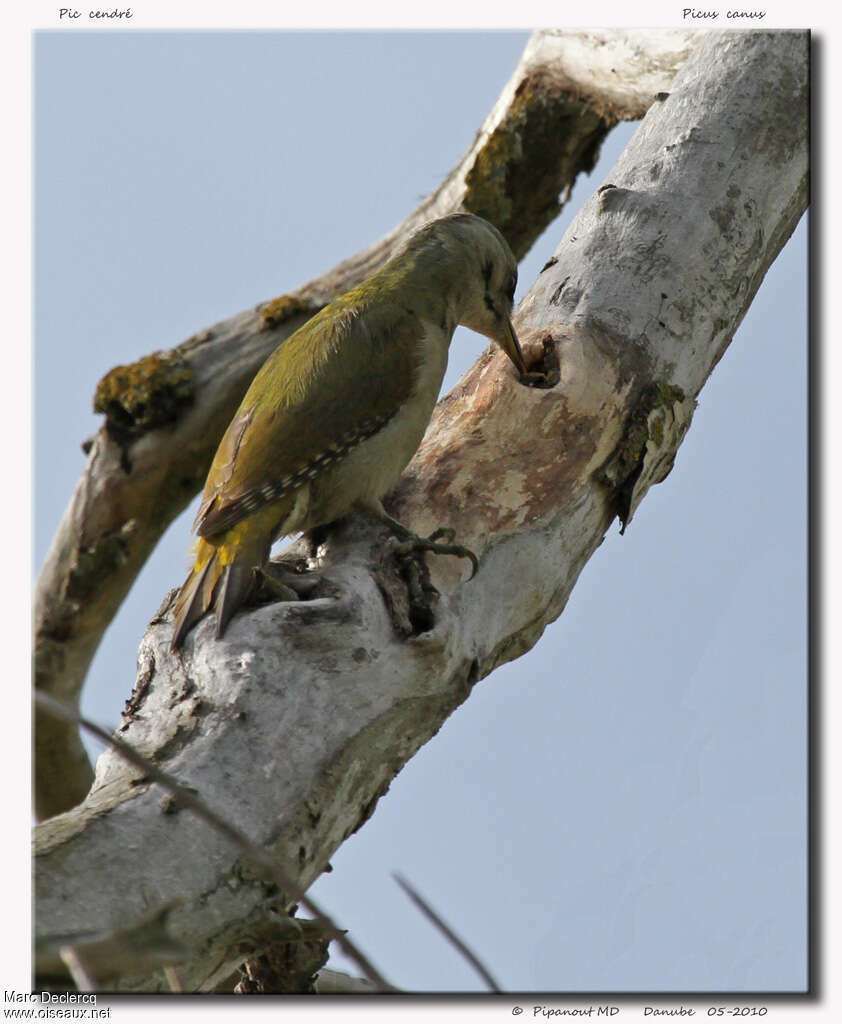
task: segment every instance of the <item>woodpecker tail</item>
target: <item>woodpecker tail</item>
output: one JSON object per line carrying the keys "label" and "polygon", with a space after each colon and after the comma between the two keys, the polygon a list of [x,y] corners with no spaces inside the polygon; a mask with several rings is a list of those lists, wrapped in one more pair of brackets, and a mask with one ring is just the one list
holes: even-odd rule
{"label": "woodpecker tail", "polygon": [[171,650],[179,649],[189,631],[213,606],[216,611],[216,638],[221,637],[231,618],[244,602],[251,588],[255,569],[264,563],[268,554],[268,546],[265,541],[243,543],[245,538],[230,535],[240,532],[235,526],[216,544],[202,538],[197,543],[194,567],[178,594],[174,609],[175,628],[171,643]]}

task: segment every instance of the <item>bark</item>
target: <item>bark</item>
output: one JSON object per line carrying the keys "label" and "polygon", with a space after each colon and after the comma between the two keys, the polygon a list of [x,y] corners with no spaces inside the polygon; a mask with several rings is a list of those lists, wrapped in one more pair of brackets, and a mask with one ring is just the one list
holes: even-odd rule
{"label": "bark", "polygon": [[[36,687],[76,706],[88,668],[104,632],[162,533],[201,487],[218,442],[253,375],[271,351],[322,306],[379,268],[412,232],[427,221],[462,208],[482,215],[498,226],[521,257],[561,209],[560,192],[571,187],[579,172],[591,170],[604,135],[617,120],[641,117],[655,92],[666,87],[696,36],[688,32],[536,33],[470,149],[437,191],[389,235],[300,288],[201,331],[170,351],[153,353],[130,366],[116,367],[100,382],[93,403],[107,419],[90,443],[89,458],[36,584],[33,650]],[[75,728],[36,712],[35,749],[36,814],[43,819],[79,803],[89,788],[93,773]],[[612,65],[611,76],[593,75],[587,55]]]}
{"label": "bark", "polygon": [[[768,269],[805,210],[808,196],[808,36],[804,33],[707,34],[664,94],[656,100],[607,183],[586,204],[518,310],[515,325],[532,359],[560,366],[560,383],[546,390],[521,386],[503,356],[488,352],[438,407],[428,434],[393,497],[391,510],[420,533],[446,523],[480,556],[479,573],[467,583],[452,560],[430,560],[439,594],[430,630],[412,630],[400,614],[402,581],[377,525],[353,517],[321,537],[314,558],[336,594],[296,604],[269,604],[234,619],[223,641],[213,641],[213,623],[200,623],[178,658],[167,652],[173,626],[164,608],[140,646],[138,681],[120,735],[201,794],[257,842],[271,849],[301,888],[311,885],[342,841],[364,823],[398,771],[489,671],[527,651],[562,610],[583,565],[617,515],[627,524],[649,487],[666,476],[692,417],[696,396],[723,353]],[[288,897],[254,876],[228,844],[185,811],[165,814],[160,791],[108,752],[98,760],[95,785],[83,805],[38,827],[35,920],[43,936],[121,926],[177,899],[168,919],[173,937],[194,951],[178,973],[185,989],[212,989],[257,944],[254,937]],[[122,979],[127,989],[165,988],[158,974]]]}
{"label": "bark", "polygon": [[241,970],[241,976],[235,988],[236,994],[315,994],[317,976],[328,960],[328,941],[321,936],[308,941],[300,941],[277,944],[258,956],[245,962]]}

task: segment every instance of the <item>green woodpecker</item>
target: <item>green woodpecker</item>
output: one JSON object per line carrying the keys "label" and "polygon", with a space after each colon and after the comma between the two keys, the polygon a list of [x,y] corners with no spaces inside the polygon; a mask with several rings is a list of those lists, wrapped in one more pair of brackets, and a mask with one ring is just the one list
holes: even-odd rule
{"label": "green woodpecker", "polygon": [[219,446],[208,475],[194,529],[198,536],[194,565],[176,600],[172,648],[178,648],[193,625],[214,605],[218,637],[248,594],[255,571],[265,566],[275,539],[335,521],[357,507],[367,508],[406,535],[408,531],[386,515],[380,503],[418,448],[435,406],[447,364],[449,345],[456,326],[460,323],[496,341],[522,374],[527,370],[511,321],[517,264],[503,236],[485,220],[470,214],[457,214],[426,224],[382,269],[326,307],[277,347],[257,373]]}

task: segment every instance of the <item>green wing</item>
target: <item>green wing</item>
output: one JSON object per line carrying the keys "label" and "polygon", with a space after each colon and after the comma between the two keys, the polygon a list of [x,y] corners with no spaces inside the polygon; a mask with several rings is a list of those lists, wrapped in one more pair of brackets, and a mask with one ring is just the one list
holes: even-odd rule
{"label": "green wing", "polygon": [[423,324],[412,311],[382,300],[369,305],[352,291],[326,307],[281,344],[260,368],[221,442],[208,475],[194,528],[201,537],[219,534],[262,507],[280,501],[318,471],[345,456],[353,447],[382,428],[396,413],[414,389],[422,357]]}

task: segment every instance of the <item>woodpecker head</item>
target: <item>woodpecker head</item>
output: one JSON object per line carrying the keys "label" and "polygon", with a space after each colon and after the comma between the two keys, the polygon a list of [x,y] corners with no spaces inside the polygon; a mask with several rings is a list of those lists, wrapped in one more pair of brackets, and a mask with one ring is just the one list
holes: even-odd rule
{"label": "woodpecker head", "polygon": [[487,221],[473,214],[459,213],[435,221],[427,225],[410,240],[409,249],[417,246],[428,260],[436,260],[449,276],[456,321],[494,341],[508,356],[521,374],[526,373],[526,365],[512,323],[512,311],[517,280],[517,263],[507,243],[499,231]]}

